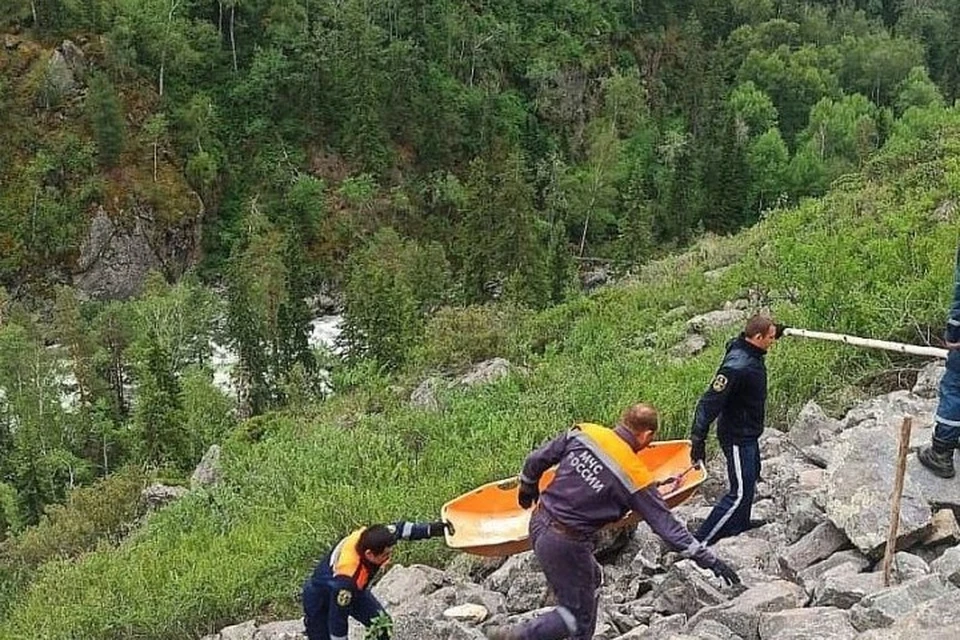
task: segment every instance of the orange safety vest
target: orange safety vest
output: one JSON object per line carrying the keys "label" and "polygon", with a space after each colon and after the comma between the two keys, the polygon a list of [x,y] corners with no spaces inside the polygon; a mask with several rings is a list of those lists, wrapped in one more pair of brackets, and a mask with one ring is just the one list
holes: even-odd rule
{"label": "orange safety vest", "polygon": [[633,450],[630,445],[611,429],[597,424],[585,423],[576,425],[570,436],[578,439],[592,451],[619,480],[627,490],[631,494],[652,484],[654,479],[651,473]]}
{"label": "orange safety vest", "polygon": [[341,540],[330,554],[330,567],[334,576],[343,576],[351,579],[356,585],[357,589],[362,590],[366,587],[370,579],[370,572],[358,551],[359,540],[366,527],[353,532]]}

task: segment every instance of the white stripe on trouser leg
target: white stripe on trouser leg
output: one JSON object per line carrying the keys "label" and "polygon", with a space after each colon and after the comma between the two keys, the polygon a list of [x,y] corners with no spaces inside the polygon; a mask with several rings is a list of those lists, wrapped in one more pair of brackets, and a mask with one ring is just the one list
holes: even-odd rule
{"label": "white stripe on trouser leg", "polygon": [[740,454],[740,448],[736,445],[732,446],[734,461],[734,468],[738,486],[738,494],[733,504],[727,512],[720,518],[715,526],[702,542],[707,545],[719,532],[736,511],[742,501],[744,493],[744,487]]}
{"label": "white stripe on trouser leg", "polygon": [[577,626],[575,617],[571,611],[567,608],[559,605],[556,610],[566,626],[570,635],[574,635],[577,630]]}
{"label": "white stripe on trouser leg", "polygon": [[935,421],[943,424],[947,426],[956,427],[960,427],[960,420],[953,420],[947,419],[937,414],[935,417]]}

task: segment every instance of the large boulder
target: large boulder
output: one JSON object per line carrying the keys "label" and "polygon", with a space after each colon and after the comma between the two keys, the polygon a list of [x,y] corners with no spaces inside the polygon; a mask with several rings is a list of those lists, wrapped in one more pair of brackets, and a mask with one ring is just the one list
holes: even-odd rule
{"label": "large boulder", "polygon": [[858,630],[863,631],[870,629],[888,627],[904,617],[921,604],[948,594],[953,588],[947,585],[936,574],[915,579],[906,583],[885,588],[865,596],[850,609],[850,620]]}
{"label": "large boulder", "polygon": [[779,580],[751,588],[730,601],[702,609],[689,620],[688,629],[696,628],[702,621],[711,620],[718,622],[746,640],[758,640],[760,614],[774,612],[801,607],[806,603],[807,597],[800,587],[790,582]]}
{"label": "large boulder", "polygon": [[809,401],[804,406],[790,428],[788,434],[789,439],[798,447],[802,449],[808,446],[817,444],[837,433],[842,429],[839,421],[829,417],[815,401]]}
{"label": "large boulder", "polygon": [[[876,556],[881,552],[886,541],[890,518],[890,495],[895,480],[897,443],[893,430],[884,425],[860,426],[843,433],[836,440],[836,449],[825,478],[825,511],[828,517],[838,528],[842,529],[853,544],[866,554]],[[907,476],[902,495],[898,545],[903,549],[924,536],[931,524],[932,512],[917,483]]]}
{"label": "large boulder", "polygon": [[837,640],[853,640],[857,635],[857,631],[850,622],[848,611],[830,607],[811,607],[809,608],[794,609],[771,613],[764,613],[760,615],[759,636],[760,640]]}
{"label": "large boulder", "polygon": [[194,490],[205,487],[211,487],[215,485],[219,482],[221,475],[220,457],[221,451],[219,444],[212,444],[203,457],[191,476],[191,489]]}
{"label": "large boulder", "polygon": [[745,321],[747,317],[747,312],[741,309],[733,308],[726,308],[728,309],[717,310],[693,317],[687,321],[687,329],[692,333],[706,333],[739,324]]}

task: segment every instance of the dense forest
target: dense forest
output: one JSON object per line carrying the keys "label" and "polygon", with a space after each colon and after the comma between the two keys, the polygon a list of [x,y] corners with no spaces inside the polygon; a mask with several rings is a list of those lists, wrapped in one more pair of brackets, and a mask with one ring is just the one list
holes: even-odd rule
{"label": "dense forest", "polygon": [[[553,357],[587,302],[577,276],[598,266],[623,277],[713,235],[729,235],[789,211],[801,211],[795,237],[818,224],[824,196],[859,215],[882,217],[866,202],[897,176],[897,206],[929,207],[927,188],[960,188],[949,170],[960,92],[960,2],[942,0],[7,0],[0,9],[0,537],[0,611],[9,611],[47,561],[75,556],[125,534],[145,477],[183,483],[211,443],[257,441],[276,417],[310,420],[323,413],[325,390],[331,383],[346,415],[390,403],[376,397],[423,374],[510,351],[530,359]],[[835,327],[887,335],[933,320],[903,311],[886,326],[847,296],[886,295],[888,282],[853,293],[829,241],[836,229],[816,237],[820,254],[774,242],[792,280],[809,286],[806,304]],[[100,221],[124,231],[146,229],[159,254],[151,272],[131,284],[131,295],[101,295],[81,282],[91,231]],[[309,346],[312,296],[333,291],[343,307],[345,360]],[[235,604],[191,613],[176,630],[165,621],[134,626],[144,638],[198,631],[236,613]],[[877,233],[918,248],[925,242],[905,218],[864,230],[856,259],[894,260],[898,253],[867,255]],[[212,344],[228,345],[238,356],[232,396],[213,385]],[[774,261],[758,250],[745,281],[754,284]],[[928,276],[928,255],[909,272],[879,269],[894,280]],[[611,358],[610,346],[584,338],[583,359]],[[71,522],[69,509],[86,503],[87,523]],[[708,293],[699,291],[676,303],[707,303]],[[843,194],[863,188],[865,195],[852,205]],[[292,562],[307,554],[300,539]]]}

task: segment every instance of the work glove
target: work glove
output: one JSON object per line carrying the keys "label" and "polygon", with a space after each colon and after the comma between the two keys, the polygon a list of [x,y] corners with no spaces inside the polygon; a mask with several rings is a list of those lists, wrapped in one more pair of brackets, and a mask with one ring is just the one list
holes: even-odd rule
{"label": "work glove", "polygon": [[778,340],[784,336],[784,331],[791,327],[784,324],[775,324],[776,329],[775,338]]}
{"label": "work glove", "polygon": [[529,509],[539,498],[540,493],[538,483],[526,482],[521,481],[518,493],[518,503],[521,508],[525,509]]}
{"label": "work glove", "polygon": [[706,454],[706,446],[705,439],[696,437],[695,436],[692,440],[690,455],[691,461],[694,465],[698,464],[702,464],[705,462]]}
{"label": "work glove", "polygon": [[428,533],[429,537],[439,537],[444,535],[444,533],[448,531],[452,534],[455,532],[451,523],[444,521],[436,521],[428,524]]}
{"label": "work glove", "polygon": [[711,571],[728,585],[738,585],[741,583],[741,579],[734,569],[718,558],[713,565],[709,567]]}

